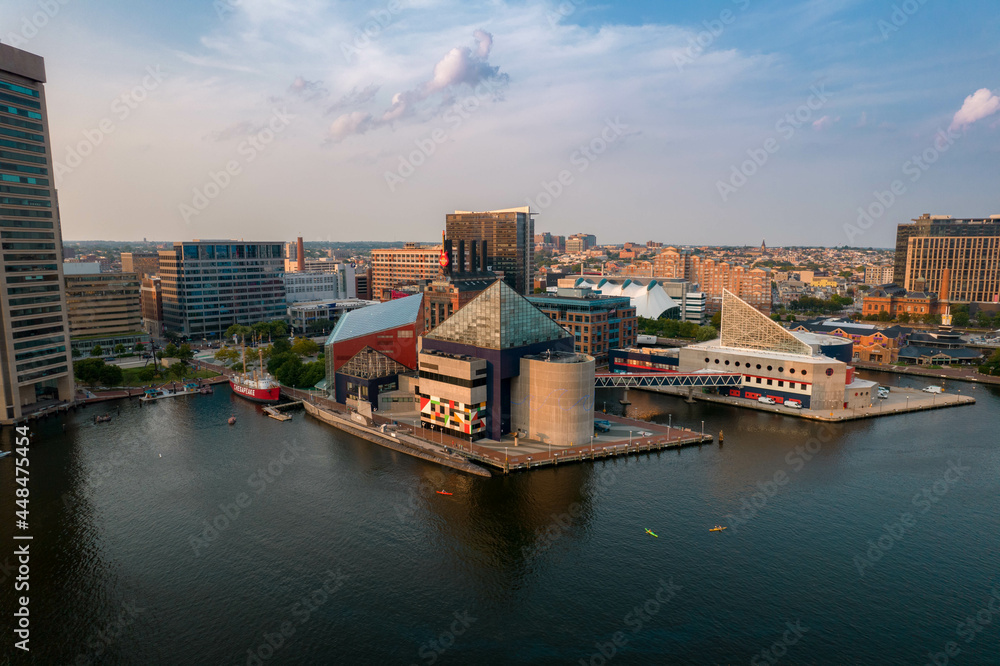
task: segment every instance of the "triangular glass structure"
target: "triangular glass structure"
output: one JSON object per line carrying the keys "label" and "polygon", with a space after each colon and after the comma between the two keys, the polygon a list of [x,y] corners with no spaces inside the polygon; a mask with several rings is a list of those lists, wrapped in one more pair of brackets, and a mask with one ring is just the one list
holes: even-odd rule
{"label": "triangular glass structure", "polygon": [[813,354],[812,348],[793,334],[727,290],[723,290],[721,325],[721,346],[740,349],[747,349],[808,356]]}
{"label": "triangular glass structure", "polygon": [[429,339],[459,343],[487,349],[503,350],[572,337],[568,332],[501,280],[497,280],[489,287],[425,336]]}
{"label": "triangular glass structure", "polygon": [[362,379],[377,379],[401,373],[409,372],[408,368],[368,345],[356,354],[341,367],[338,373]]}

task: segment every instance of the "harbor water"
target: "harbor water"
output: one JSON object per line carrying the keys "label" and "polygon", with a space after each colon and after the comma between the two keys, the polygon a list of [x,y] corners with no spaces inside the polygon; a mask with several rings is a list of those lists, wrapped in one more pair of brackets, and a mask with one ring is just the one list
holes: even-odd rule
{"label": "harbor water", "polygon": [[[14,456],[0,459],[3,519],[0,523],[0,611],[5,629],[0,663],[73,664],[774,664],[1000,664],[1000,389],[948,381],[945,389],[975,396],[976,405],[832,425],[631,390],[629,415],[724,435],[724,443],[480,478],[426,463],[354,438],[296,412],[290,422],[277,422],[221,386],[213,393],[140,404],[135,400],[103,404],[33,424],[30,457],[30,654],[14,649],[10,626],[14,611]],[[861,372],[888,385],[925,386],[929,380]],[[619,393],[599,390],[596,402],[620,413]],[[5,428],[0,448],[11,450],[14,431]],[[112,422],[95,424],[93,416],[111,412]]]}

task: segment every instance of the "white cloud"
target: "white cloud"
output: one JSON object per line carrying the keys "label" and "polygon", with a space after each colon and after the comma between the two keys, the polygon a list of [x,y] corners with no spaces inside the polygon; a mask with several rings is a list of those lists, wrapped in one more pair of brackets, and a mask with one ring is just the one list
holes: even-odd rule
{"label": "white cloud", "polygon": [[982,88],[966,98],[961,108],[954,116],[949,129],[957,129],[964,130],[977,121],[990,116],[1000,110],[1000,97],[994,94],[987,88]]}
{"label": "white cloud", "polygon": [[815,131],[822,131],[830,127],[840,121],[840,116],[832,117],[828,115],[825,115],[812,123],[812,126]]}

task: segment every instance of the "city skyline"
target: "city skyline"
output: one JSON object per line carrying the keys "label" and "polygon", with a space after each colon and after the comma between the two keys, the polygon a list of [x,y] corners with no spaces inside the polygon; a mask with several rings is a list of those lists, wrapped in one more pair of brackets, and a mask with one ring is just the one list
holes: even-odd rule
{"label": "city skyline", "polygon": [[[94,7],[64,3],[13,2],[0,9],[0,41],[46,58],[55,177],[67,240],[302,237],[308,240],[433,239],[447,212],[528,205],[538,212],[536,228],[564,235],[588,230],[608,244],[652,238],[682,245],[749,244],[892,247],[896,226],[925,213],[979,218],[1000,212],[990,177],[1000,124],[993,32],[998,20],[985,2],[965,4],[960,15],[934,3],[780,3],[740,0],[674,8],[652,4],[391,2],[371,10],[312,2],[284,5],[221,0],[214,3],[135,4],[127,13],[116,2]],[[958,32],[943,60],[924,45]]]}

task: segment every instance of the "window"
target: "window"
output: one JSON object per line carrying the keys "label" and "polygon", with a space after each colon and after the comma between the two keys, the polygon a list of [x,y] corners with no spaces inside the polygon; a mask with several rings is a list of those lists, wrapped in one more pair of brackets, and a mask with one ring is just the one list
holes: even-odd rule
{"label": "window", "polygon": [[763,383],[762,382],[760,377],[757,377],[756,379],[756,383],[759,384]]}
{"label": "window", "polygon": [[783,387],[784,385],[784,381],[780,380],[779,380],[777,384],[778,387]]}
{"label": "window", "polygon": [[770,386],[772,385],[772,381],[771,379],[767,379],[767,385]]}

